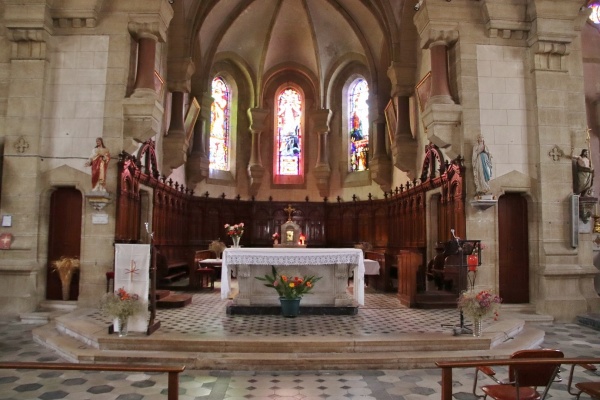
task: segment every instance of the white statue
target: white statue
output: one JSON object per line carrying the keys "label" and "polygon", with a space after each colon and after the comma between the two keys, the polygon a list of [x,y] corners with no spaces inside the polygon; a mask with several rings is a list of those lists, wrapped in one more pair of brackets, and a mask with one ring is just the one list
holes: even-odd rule
{"label": "white statue", "polygon": [[489,192],[490,188],[488,183],[492,176],[492,156],[488,148],[485,144],[484,137],[480,134],[477,138],[477,144],[473,145],[472,162],[474,177],[474,181],[476,188],[476,194],[485,194]]}

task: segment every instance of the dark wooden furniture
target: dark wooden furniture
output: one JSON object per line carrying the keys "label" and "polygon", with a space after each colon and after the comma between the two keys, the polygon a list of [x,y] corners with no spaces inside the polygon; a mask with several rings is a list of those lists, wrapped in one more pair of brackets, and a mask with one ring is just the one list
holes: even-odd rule
{"label": "dark wooden furniture", "polygon": [[[369,242],[377,252],[385,253],[385,262],[376,283],[378,288],[387,291],[397,290],[396,281],[402,281],[402,292],[410,294],[424,287],[425,275],[422,268],[404,271],[400,280],[397,270],[405,266],[403,252],[425,254],[427,250],[426,217],[430,208],[437,210],[437,231],[431,235],[440,240],[449,240],[451,227],[460,238],[466,236],[464,173],[463,159],[445,160],[442,152],[433,144],[425,145],[425,155],[420,177],[386,192],[360,200],[355,196],[350,199],[337,198],[333,201],[326,198],[294,202],[235,198],[228,198],[224,195],[212,198],[208,192],[198,195],[182,185],[160,176],[158,172],[153,141],[145,143],[137,157],[124,153],[120,154],[115,242],[120,243],[138,243],[145,239],[140,216],[151,200],[153,241],[168,260],[162,270],[173,269],[173,263],[181,262],[178,271],[183,272],[183,260],[188,260],[190,279],[195,269],[194,254],[197,248],[208,248],[209,243],[225,234],[223,226],[227,223],[244,222],[246,228],[240,244],[247,247],[272,247],[272,236],[288,218],[285,210],[290,205],[294,210],[290,219],[300,226],[310,247],[353,247],[355,243]],[[436,191],[429,198],[428,192]],[[172,275],[164,272],[162,276]]]}
{"label": "dark wooden furniture", "polygon": [[386,265],[385,260],[385,254],[380,252],[370,251],[364,251],[364,258],[367,259],[373,260],[378,262],[380,267],[379,275],[365,275],[365,283],[373,286],[377,290],[382,291],[386,291],[386,288],[389,282],[388,281],[390,278],[387,273]]}
{"label": "dark wooden furniture", "polygon": [[477,255],[477,261],[480,262],[481,257],[479,240],[450,240],[443,244],[443,253],[439,253],[439,244],[437,248],[438,254],[429,264],[427,275],[431,277],[439,290],[445,290],[457,294],[467,288],[467,257],[471,255]]}
{"label": "dark wooden furniture", "polygon": [[201,250],[195,252],[194,261],[195,268],[193,274],[190,278],[190,287],[194,289],[200,289],[204,287],[209,287],[214,290],[214,285],[217,269],[215,264],[205,265],[203,261],[216,258],[216,254],[210,250]]}
{"label": "dark wooden furniture", "polygon": [[190,276],[190,264],[188,260],[174,254],[170,257],[161,250],[157,255],[157,283],[159,287],[167,286],[172,283],[188,277]]}
{"label": "dark wooden furniture", "polygon": [[401,303],[406,306],[411,307],[415,305],[415,298],[419,288],[419,282],[423,280],[420,276],[420,274],[424,274],[424,258],[422,252],[416,249],[414,250],[401,250],[397,257],[398,285],[398,297]]}
{"label": "dark wooden furniture", "polygon": [[4,362],[0,364],[0,369],[31,370],[55,370],[78,371],[126,372],[149,373],[168,373],[167,386],[167,400],[175,400],[179,399],[179,374],[185,370],[185,365],[177,366],[138,365],[99,364],[73,363],[35,362]]}

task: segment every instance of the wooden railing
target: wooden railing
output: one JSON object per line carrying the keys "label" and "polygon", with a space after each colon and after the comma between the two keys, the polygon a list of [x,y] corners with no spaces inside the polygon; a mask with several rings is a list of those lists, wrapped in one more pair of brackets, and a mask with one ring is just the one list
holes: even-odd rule
{"label": "wooden railing", "polygon": [[167,387],[168,393],[167,400],[177,400],[179,389],[179,374],[185,370],[185,366],[161,366],[139,365],[130,366],[114,364],[84,364],[62,363],[17,362],[1,362],[0,369],[18,369],[59,370],[108,372],[108,371],[131,372],[143,372],[164,373],[168,373],[168,383]]}
{"label": "wooden railing", "polygon": [[441,400],[452,400],[452,368],[473,368],[483,366],[489,367],[494,366],[504,366],[528,364],[545,365],[554,365],[558,364],[562,365],[583,364],[600,364],[600,358],[545,358],[541,359],[537,358],[525,358],[521,359],[505,359],[483,360],[446,361],[435,362],[437,366],[442,369],[442,377]]}

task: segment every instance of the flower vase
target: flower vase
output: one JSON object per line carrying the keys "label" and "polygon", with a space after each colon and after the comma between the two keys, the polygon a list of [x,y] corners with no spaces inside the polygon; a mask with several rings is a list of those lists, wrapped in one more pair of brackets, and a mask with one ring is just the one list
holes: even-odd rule
{"label": "flower vase", "polygon": [[474,317],[473,320],[473,326],[472,333],[474,337],[478,337],[482,336],[482,318],[478,317]]}
{"label": "flower vase", "polygon": [[241,236],[232,236],[233,246],[231,247],[235,248],[239,248],[240,246],[239,244]]}
{"label": "flower vase", "polygon": [[289,299],[281,297],[280,298],[281,309],[283,317],[289,317],[291,318],[299,316],[300,306],[300,302],[301,298]]}
{"label": "flower vase", "polygon": [[279,239],[274,239],[274,245],[277,245],[279,243],[278,240]]}
{"label": "flower vase", "polygon": [[127,336],[128,332],[128,317],[119,317],[118,319],[117,317],[118,323],[118,335],[119,337],[123,337]]}
{"label": "flower vase", "polygon": [[61,282],[62,298],[63,301],[68,301],[70,297],[70,289],[71,279],[65,279],[65,280]]}

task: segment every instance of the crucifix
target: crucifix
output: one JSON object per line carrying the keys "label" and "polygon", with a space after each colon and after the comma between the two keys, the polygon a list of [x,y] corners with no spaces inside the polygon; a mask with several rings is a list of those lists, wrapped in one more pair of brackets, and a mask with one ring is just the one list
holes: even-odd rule
{"label": "crucifix", "polygon": [[291,217],[292,213],[296,210],[290,206],[292,205],[288,204],[288,207],[284,209],[288,214],[288,221],[291,221]]}

